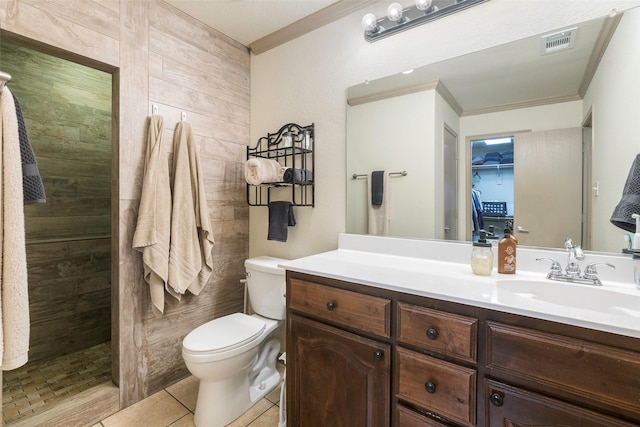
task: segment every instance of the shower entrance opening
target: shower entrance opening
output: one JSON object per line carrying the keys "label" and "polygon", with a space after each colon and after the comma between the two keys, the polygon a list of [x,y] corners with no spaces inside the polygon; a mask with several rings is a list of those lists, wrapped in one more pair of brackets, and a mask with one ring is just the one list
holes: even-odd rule
{"label": "shower entrance opening", "polygon": [[29,139],[35,155],[46,192],[46,203],[25,205],[25,233],[29,290],[30,338],[28,363],[18,369],[3,372],[3,425],[18,425],[36,423],[44,413],[100,384],[111,383],[112,375],[111,361],[112,235],[111,225],[112,177],[112,122],[113,76],[108,73],[38,51],[3,39],[0,45],[1,69],[13,77],[7,85],[21,105]]}

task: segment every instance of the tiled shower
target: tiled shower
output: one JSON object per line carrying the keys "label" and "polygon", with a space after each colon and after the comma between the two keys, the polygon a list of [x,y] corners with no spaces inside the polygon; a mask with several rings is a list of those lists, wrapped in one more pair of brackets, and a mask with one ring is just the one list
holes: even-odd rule
{"label": "tiled shower", "polygon": [[30,336],[29,362],[21,368],[3,373],[3,402],[4,424],[10,425],[29,415],[41,412],[67,397],[110,379],[111,299],[111,165],[112,75],[2,40],[0,47],[2,70],[13,76],[8,86],[21,105],[28,133],[45,187],[47,204],[25,205],[26,248],[29,282]]}

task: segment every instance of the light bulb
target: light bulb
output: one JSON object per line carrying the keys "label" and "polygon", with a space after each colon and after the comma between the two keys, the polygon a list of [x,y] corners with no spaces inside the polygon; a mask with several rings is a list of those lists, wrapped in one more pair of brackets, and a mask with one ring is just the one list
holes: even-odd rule
{"label": "light bulb", "polygon": [[418,10],[426,10],[430,9],[432,4],[433,4],[433,0],[416,0],[416,8],[418,8]]}
{"label": "light bulb", "polygon": [[433,0],[416,0],[415,5],[416,3],[416,8],[422,11],[429,12],[432,8]]}
{"label": "light bulb", "polygon": [[363,17],[361,22],[362,24],[362,28],[367,32],[376,32],[378,28],[376,16],[372,13],[368,13]]}
{"label": "light bulb", "polygon": [[403,22],[403,11],[402,6],[401,4],[396,2],[397,3],[393,3],[388,7],[387,12],[387,18],[391,21],[395,22],[399,24],[399,23]]}
{"label": "light bulb", "polygon": [[363,17],[362,22],[362,26],[364,30],[369,32],[373,32],[376,30],[377,26],[377,20],[374,14],[370,13],[368,13]]}

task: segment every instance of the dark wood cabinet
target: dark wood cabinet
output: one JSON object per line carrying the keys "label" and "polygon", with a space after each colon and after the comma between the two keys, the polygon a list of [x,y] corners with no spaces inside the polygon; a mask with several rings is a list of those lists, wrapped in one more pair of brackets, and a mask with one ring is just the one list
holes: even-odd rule
{"label": "dark wood cabinet", "polygon": [[527,427],[534,426],[557,427],[632,427],[638,425],[629,423],[571,404],[562,401],[490,380],[485,380],[486,407],[485,411],[486,419],[485,426],[490,427]]}
{"label": "dark wood cabinet", "polygon": [[287,277],[287,407],[288,425],[297,427],[356,426],[440,427],[623,427],[640,426],[640,339],[479,307],[289,271]]}
{"label": "dark wood cabinet", "polygon": [[397,347],[396,352],[397,380],[396,397],[402,401],[407,402],[435,413],[466,426],[475,426],[476,412],[475,408],[476,396],[476,370],[464,367],[416,352]]}
{"label": "dark wood cabinet", "polygon": [[288,362],[287,392],[296,396],[296,402],[288,422],[288,426],[313,427],[385,427],[389,425],[389,391],[391,348],[389,344],[382,343],[311,320],[294,315],[289,319],[290,329],[287,359],[294,362]]}

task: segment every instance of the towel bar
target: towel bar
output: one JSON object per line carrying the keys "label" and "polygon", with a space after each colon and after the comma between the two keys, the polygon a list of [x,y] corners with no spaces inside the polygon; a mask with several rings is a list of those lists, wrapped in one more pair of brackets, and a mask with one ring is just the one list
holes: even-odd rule
{"label": "towel bar", "polygon": [[[406,171],[402,171],[400,172],[390,172],[389,175],[394,175],[407,176],[408,172]],[[356,179],[360,177],[366,177],[369,175],[365,174],[355,174],[355,173],[352,175],[352,179]]]}

